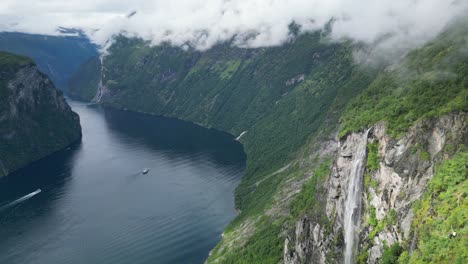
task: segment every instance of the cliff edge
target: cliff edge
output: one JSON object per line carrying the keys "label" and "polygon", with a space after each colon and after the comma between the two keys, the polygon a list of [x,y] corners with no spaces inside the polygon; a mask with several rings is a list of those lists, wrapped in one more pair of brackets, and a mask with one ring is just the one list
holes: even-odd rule
{"label": "cliff edge", "polygon": [[4,52],[0,52],[0,178],[32,162],[42,158],[67,146],[81,138],[81,128],[78,115],[72,111],[60,91],[57,91],[49,78],[38,70],[33,61],[28,58],[19,56]]}

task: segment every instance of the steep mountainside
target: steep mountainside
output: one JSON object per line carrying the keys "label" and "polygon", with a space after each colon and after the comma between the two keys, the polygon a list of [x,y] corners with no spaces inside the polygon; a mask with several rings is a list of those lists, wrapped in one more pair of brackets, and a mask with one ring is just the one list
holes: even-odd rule
{"label": "steep mountainside", "polygon": [[31,162],[57,151],[78,140],[81,136],[81,129],[78,115],[71,110],[60,92],[55,89],[51,81],[37,69],[36,65],[30,59],[7,53],[0,52],[0,177],[5,175]]}
{"label": "steep mountainside", "polygon": [[68,79],[81,65],[92,57],[97,55],[97,47],[89,42],[89,40],[85,37],[78,34],[79,32],[71,31],[70,33],[74,33],[78,36],[64,36],[60,37],[54,36],[48,36],[10,32],[0,32],[0,51],[4,51],[29,57],[33,59],[41,71],[51,78],[56,87],[62,90],[66,90],[68,85]]}
{"label": "steep mountainside", "polygon": [[[349,43],[337,44],[328,42],[318,33],[301,36],[295,41],[284,46],[265,49],[244,49],[234,48],[227,44],[217,46],[206,52],[188,51],[167,45],[149,48],[143,41],[133,39],[119,38],[109,51],[110,55],[104,57],[103,90],[102,103],[131,110],[177,117],[237,134],[247,130],[243,140],[251,140],[257,147],[278,149],[259,150],[263,155],[251,155],[253,159],[267,154],[273,157],[264,158],[267,169],[272,170],[271,158],[278,161],[277,167],[295,151],[328,115],[336,121],[340,110],[347,101],[370,83],[376,71],[372,69],[364,69],[354,64],[352,56],[352,47]],[[84,98],[91,98],[88,87],[76,87],[80,91],[70,91],[74,94],[82,94]],[[265,144],[264,131],[268,131],[270,138],[277,138],[275,145]],[[89,80],[85,75],[73,77],[73,79]],[[97,62],[92,62],[89,68],[97,68]],[[94,81],[94,95],[97,87],[98,81]],[[91,80],[98,80],[97,71]],[[272,125],[277,126],[274,130],[267,128]],[[90,70],[80,70],[87,73],[94,72]],[[257,166],[257,162],[251,164]]]}
{"label": "steep mountainside", "polygon": [[82,64],[77,70],[70,78],[68,82],[68,87],[67,94],[73,98],[80,100],[89,101],[97,101],[97,88],[100,87],[101,75],[101,62],[99,56],[94,56]]}
{"label": "steep mountainside", "polygon": [[[204,52],[185,50],[167,45],[152,47],[140,40],[119,37],[103,59],[103,73],[81,69],[95,80],[84,93],[103,95],[100,102],[115,107],[181,118],[238,135],[245,131],[241,138],[248,160],[243,179],[236,191],[236,206],[241,214],[225,229],[221,243],[209,254],[208,263],[344,263],[408,263],[428,263],[465,263],[468,257],[463,245],[467,245],[466,188],[467,173],[466,154],[467,150],[468,72],[468,23],[462,21],[453,25],[433,41],[409,53],[397,63],[370,67],[356,62],[352,54],[359,49],[364,55],[366,49],[359,45],[347,42],[330,42],[324,32],[302,35],[280,47],[256,49],[239,49],[224,43]],[[458,234],[452,238],[447,237],[452,231]]]}

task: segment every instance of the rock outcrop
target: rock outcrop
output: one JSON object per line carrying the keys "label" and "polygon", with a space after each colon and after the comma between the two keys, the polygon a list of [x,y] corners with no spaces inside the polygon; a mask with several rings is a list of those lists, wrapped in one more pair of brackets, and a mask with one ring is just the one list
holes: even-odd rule
{"label": "rock outcrop", "polygon": [[[439,118],[427,119],[417,123],[405,134],[398,139],[394,139],[387,135],[385,124],[380,123],[373,126],[368,138],[368,144],[377,145],[375,151],[369,148],[368,158],[372,156],[377,158],[378,163],[376,168],[371,168],[369,162],[363,179],[362,204],[362,212],[359,231],[359,241],[354,258],[362,263],[378,263],[382,256],[385,246],[390,246],[395,243],[406,243],[410,246],[414,239],[411,227],[413,216],[411,205],[420,198],[426,188],[428,181],[433,177],[435,165],[443,159],[452,156],[456,150],[452,146],[466,146],[468,141],[466,123],[468,119],[468,114],[463,112],[445,115]],[[286,239],[284,244],[283,263],[342,263],[345,244],[343,233],[343,224],[347,186],[353,165],[353,157],[358,147],[359,140],[364,132],[350,134],[340,141],[328,179],[325,183],[327,194],[325,212],[329,222],[313,220],[308,217],[303,217],[296,222],[295,229]]]}
{"label": "rock outcrop", "polygon": [[35,64],[29,59],[6,53],[0,52],[0,169],[0,176],[4,176],[35,160],[42,158],[67,146],[81,138],[81,129],[78,115],[73,112],[63,97],[61,92],[56,90],[49,78],[40,72]]}

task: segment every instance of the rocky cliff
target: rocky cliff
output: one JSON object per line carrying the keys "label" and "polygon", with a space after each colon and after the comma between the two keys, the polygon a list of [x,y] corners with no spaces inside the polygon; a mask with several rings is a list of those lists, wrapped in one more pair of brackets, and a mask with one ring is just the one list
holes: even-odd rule
{"label": "rocky cliff", "polygon": [[[359,202],[363,210],[355,210],[354,215],[357,235],[354,239],[356,244],[353,250],[353,262],[366,263],[381,263],[384,252],[392,248],[398,248],[397,258],[405,248],[409,252],[417,250],[419,226],[415,226],[415,202],[421,199],[435,173],[437,165],[443,160],[452,158],[455,153],[468,147],[468,133],[467,129],[468,113],[458,113],[420,121],[399,139],[389,137],[384,123],[379,123],[372,127],[368,136],[363,132],[350,134],[338,142],[328,179],[323,183],[326,190],[326,201],[322,212],[313,212],[326,214],[326,220],[318,221],[310,217],[302,217],[296,223],[292,233],[285,239],[283,258],[283,263],[343,263],[345,247],[348,242],[344,234],[346,230],[345,218],[347,194],[352,186],[350,176],[363,177],[363,182]],[[360,175],[351,174],[356,161],[354,156],[364,135],[367,141],[366,170]],[[458,219],[463,222],[452,226],[451,229],[441,229],[436,231],[449,242],[449,235],[456,230],[460,232],[466,226],[462,219]],[[466,161],[461,165],[462,181],[467,181]],[[466,238],[461,237],[458,241],[454,239],[451,243],[466,244]],[[436,193],[430,193],[434,201]],[[462,198],[466,193],[458,193]],[[463,256],[453,257],[462,260]],[[466,200],[460,202],[466,206]]]}
{"label": "rocky cliff", "polygon": [[78,115],[71,110],[61,93],[55,89],[49,78],[40,72],[37,67],[30,59],[6,53],[0,51],[0,172],[0,176],[4,176],[29,163],[59,150],[80,139],[81,135],[81,129]]}

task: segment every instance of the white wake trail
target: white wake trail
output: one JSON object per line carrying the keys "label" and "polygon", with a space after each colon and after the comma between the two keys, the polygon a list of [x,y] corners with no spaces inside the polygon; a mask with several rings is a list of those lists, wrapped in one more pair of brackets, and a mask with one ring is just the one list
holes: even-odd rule
{"label": "white wake trail", "polygon": [[18,199],[5,205],[1,207],[0,206],[0,211],[1,211],[13,206],[22,202],[29,199],[38,194],[41,192],[41,189],[37,189],[37,190]]}

